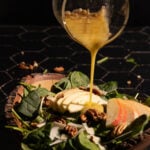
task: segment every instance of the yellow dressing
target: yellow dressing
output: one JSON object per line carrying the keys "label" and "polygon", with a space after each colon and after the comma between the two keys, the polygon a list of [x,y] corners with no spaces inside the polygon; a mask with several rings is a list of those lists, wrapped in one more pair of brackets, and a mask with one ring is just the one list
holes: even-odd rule
{"label": "yellow dressing", "polygon": [[80,44],[82,45],[89,50],[91,57],[91,62],[90,81],[90,94],[89,105],[91,105],[92,99],[92,94],[94,75],[95,63],[96,57],[98,50],[104,46],[107,42],[110,36],[109,25],[107,15],[107,11],[106,7],[102,7],[98,12],[89,12],[89,10],[79,9],[73,10],[72,12],[68,11],[65,12],[64,19],[64,24],[66,29],[72,38]]}

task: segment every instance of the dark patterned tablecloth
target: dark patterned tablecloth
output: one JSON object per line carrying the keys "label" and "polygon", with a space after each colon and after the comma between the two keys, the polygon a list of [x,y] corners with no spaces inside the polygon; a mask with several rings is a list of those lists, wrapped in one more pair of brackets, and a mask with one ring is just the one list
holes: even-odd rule
{"label": "dark patterned tablecloth", "polygon": [[[8,26],[2,26],[1,24],[0,29],[0,143],[4,144],[6,149],[12,149],[17,150],[18,145],[15,143],[16,139],[12,136],[10,132],[6,130],[3,126],[5,125],[5,118],[4,107],[7,100],[7,97],[17,84],[20,79],[24,76],[31,73],[36,72],[43,72],[46,70],[49,72],[54,72],[54,67],[64,66],[64,71],[65,75],[71,71],[76,70],[82,71],[88,75],[90,74],[90,53],[84,48],[70,39],[64,30],[59,26],[24,26],[20,25]],[[109,44],[99,51],[96,59],[95,76],[94,83],[101,83],[109,81],[118,81],[119,91],[124,91],[132,95],[138,93],[140,98],[144,98],[150,96],[150,26],[146,26],[142,27],[126,27],[124,31],[119,38]],[[19,69],[19,64],[23,62],[27,64],[32,64],[37,61],[38,67],[32,70]],[[108,58],[107,61],[100,64],[99,61],[104,58]]]}

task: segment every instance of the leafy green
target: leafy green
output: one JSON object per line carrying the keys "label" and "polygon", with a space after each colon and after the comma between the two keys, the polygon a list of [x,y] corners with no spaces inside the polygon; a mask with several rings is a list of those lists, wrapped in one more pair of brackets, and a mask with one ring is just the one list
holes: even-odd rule
{"label": "leafy green", "polygon": [[131,64],[137,65],[137,63],[134,58],[130,58],[126,59],[126,62],[133,63]]}
{"label": "leafy green", "polygon": [[27,95],[29,96],[23,97],[21,102],[16,108],[17,112],[27,117],[31,118],[35,116],[37,114],[38,110],[41,100],[37,92],[36,91],[32,91]]}
{"label": "leafy green", "polygon": [[36,89],[37,94],[38,92],[39,97],[44,97],[50,95],[54,95],[52,93],[45,88],[39,87]]}
{"label": "leafy green", "polygon": [[53,150],[66,150],[66,142],[62,142],[58,144],[57,144],[50,148]]}
{"label": "leafy green", "polygon": [[26,117],[31,118],[35,117],[38,113],[39,108],[41,101],[41,97],[42,97],[46,96],[50,94],[48,90],[47,89],[38,87],[39,88],[33,89],[35,90],[30,90],[28,94],[24,95],[23,95],[21,103],[18,104],[15,108],[15,109],[17,112],[18,113]]}
{"label": "leafy green", "polygon": [[21,146],[22,150],[34,150],[30,148],[29,148],[27,144],[23,143],[21,143]]}
{"label": "leafy green", "polygon": [[111,81],[101,84],[98,85],[99,88],[109,93],[113,91],[117,90],[118,86],[117,82],[115,81]]}
{"label": "leafy green", "polygon": [[73,139],[69,139],[66,144],[66,150],[78,150],[76,146],[75,147],[76,143],[75,145],[75,140]]}
{"label": "leafy green", "polygon": [[31,131],[24,137],[22,143],[24,144],[22,144],[23,146],[27,145],[30,148],[34,150],[46,150],[50,148],[49,143],[50,145],[51,140],[50,142],[49,134],[51,126],[50,122],[49,124],[48,122],[46,125],[40,128],[37,128]]}
{"label": "leafy green", "polygon": [[144,101],[143,103],[148,106],[150,106],[150,97],[147,97]]}
{"label": "leafy green", "polygon": [[89,140],[87,136],[87,133],[83,131],[83,132],[80,133],[77,138],[79,148],[82,150],[100,150],[100,148],[98,147],[99,146]]}
{"label": "leafy green", "polygon": [[83,86],[87,86],[89,84],[89,80],[88,76],[83,73],[79,71],[73,71],[75,72],[71,72],[68,76],[68,77],[71,82],[72,88]]}
{"label": "leafy green", "polygon": [[57,82],[52,86],[51,91],[56,93],[66,89],[69,89],[82,86],[87,86],[89,84],[89,80],[88,76],[83,73],[79,71],[72,71],[74,72],[70,72],[68,76],[64,78]]}
{"label": "leafy green", "polygon": [[120,98],[124,98],[135,99],[133,96],[123,93],[118,92],[118,83],[115,81],[111,81],[101,84],[99,84],[98,87],[102,90],[106,91],[107,93],[105,97],[106,98],[108,99],[116,97]]}
{"label": "leafy green", "polygon": [[107,57],[105,57],[97,61],[97,64],[101,64],[108,60],[110,58]]}
{"label": "leafy green", "polygon": [[63,78],[59,81],[54,84],[51,89],[52,92],[57,93],[61,91],[66,89],[70,89],[71,87],[71,83],[69,79],[67,78],[69,77],[64,77],[66,78]]}
{"label": "leafy green", "polygon": [[121,135],[117,137],[112,140],[112,143],[119,143],[125,140],[136,137],[138,135],[143,133],[143,131],[149,120],[149,117],[146,115],[144,114],[140,116],[136,119],[129,125],[127,127]]}
{"label": "leafy green", "polygon": [[20,86],[21,84],[24,88],[24,94],[23,92],[24,96],[23,94],[24,97],[28,95],[31,91],[36,90],[38,91],[36,92],[40,95],[39,96],[43,97],[47,95],[51,95],[55,94],[45,88],[39,87],[41,86],[37,87],[31,84],[28,84],[24,82],[20,82]]}

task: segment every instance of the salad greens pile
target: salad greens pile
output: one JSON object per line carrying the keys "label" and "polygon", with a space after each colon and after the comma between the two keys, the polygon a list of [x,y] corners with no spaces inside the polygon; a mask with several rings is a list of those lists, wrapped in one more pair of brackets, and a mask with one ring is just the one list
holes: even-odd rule
{"label": "salad greens pile", "polygon": [[[22,141],[21,146],[23,150],[102,150],[109,149],[109,146],[116,146],[120,144],[124,141],[128,139],[133,138],[142,133],[145,127],[149,123],[149,118],[145,115],[143,115],[134,120],[123,132],[123,133],[117,136],[112,135],[112,128],[105,127],[105,120],[98,122],[92,122],[89,124],[82,122],[80,118],[80,112],[71,114],[66,112],[62,114],[51,109],[42,104],[46,96],[55,96],[57,93],[66,89],[69,89],[77,87],[87,87],[89,84],[89,80],[88,76],[81,72],[77,71],[73,71],[59,81],[53,85],[51,91],[41,87],[37,87],[21,82],[20,84],[24,87],[24,91],[21,102],[15,105],[12,110],[13,115],[22,123],[22,127],[14,126],[5,126],[8,128],[21,132],[22,136]],[[118,92],[118,87],[117,82],[113,81],[97,85],[98,88],[108,93],[103,97],[107,100],[114,97],[131,97],[130,95],[124,94]],[[76,133],[75,136],[70,136],[70,132]],[[70,130],[66,129],[66,126],[69,127]],[[149,97],[146,102],[149,103]],[[72,130],[75,128],[77,130]],[[59,121],[57,121],[59,117]],[[62,122],[65,121],[65,123]]]}

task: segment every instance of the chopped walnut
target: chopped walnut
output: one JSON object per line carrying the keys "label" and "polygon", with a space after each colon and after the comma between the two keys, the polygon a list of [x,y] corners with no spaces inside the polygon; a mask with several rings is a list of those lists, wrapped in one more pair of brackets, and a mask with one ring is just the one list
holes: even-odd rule
{"label": "chopped walnut", "polygon": [[77,127],[72,126],[68,125],[66,125],[65,130],[70,137],[75,137],[77,135],[78,131]]}
{"label": "chopped walnut", "polygon": [[27,63],[23,61],[23,62],[20,63],[19,66],[20,69],[29,70],[33,70],[38,67],[38,63],[35,61],[34,60],[33,64],[27,64]]}
{"label": "chopped walnut", "polygon": [[60,67],[55,67],[54,70],[55,72],[60,73],[64,72],[64,67],[62,66],[58,66]]}
{"label": "chopped walnut", "polygon": [[29,69],[29,68],[26,64],[25,62],[21,62],[19,65],[19,68],[22,69]]}
{"label": "chopped walnut", "polygon": [[49,107],[53,105],[53,102],[50,100],[46,98],[45,97],[43,104],[43,106]]}
{"label": "chopped walnut", "polygon": [[112,134],[115,135],[120,135],[124,130],[127,126],[127,123],[124,123],[115,127]]}
{"label": "chopped walnut", "polygon": [[60,118],[58,117],[54,119],[56,120],[55,121],[62,124],[66,124],[67,123],[65,119],[64,118]]}
{"label": "chopped walnut", "polygon": [[35,128],[37,128],[38,123],[36,122],[31,122],[31,126]]}
{"label": "chopped walnut", "polygon": [[57,100],[64,97],[64,93],[62,92],[58,93],[56,96],[56,100]]}
{"label": "chopped walnut", "polygon": [[87,116],[84,114],[82,114],[81,113],[80,118],[82,122],[87,122],[88,120]]}
{"label": "chopped walnut", "polygon": [[81,114],[80,118],[82,122],[98,122],[104,120],[106,120],[106,114],[103,112],[99,113],[101,112],[99,112],[95,109],[89,109],[83,114]]}

